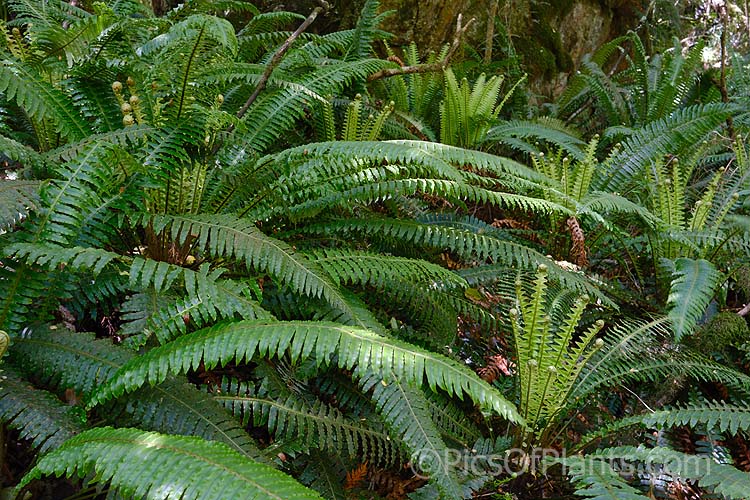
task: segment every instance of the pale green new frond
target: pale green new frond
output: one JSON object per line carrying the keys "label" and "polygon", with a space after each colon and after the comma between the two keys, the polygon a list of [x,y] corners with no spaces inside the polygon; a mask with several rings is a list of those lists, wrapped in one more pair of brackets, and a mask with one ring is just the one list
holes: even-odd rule
{"label": "pale green new frond", "polygon": [[[55,451],[43,457],[19,484],[19,489],[36,479],[49,474],[85,477],[92,474],[96,482],[109,482],[112,487],[127,496],[155,499],[174,499],[178,498],[199,500],[241,498],[262,500],[320,499],[319,495],[271,467],[251,461],[222,444],[193,437],[173,436],[127,428],[117,429],[103,427],[86,431],[71,439]],[[145,474],[144,463],[149,471]],[[195,474],[185,474],[193,470]]]}
{"label": "pale green new frond", "polygon": [[394,373],[406,380],[421,384],[425,380],[433,390],[440,388],[461,399],[465,393],[478,404],[514,422],[523,422],[513,405],[507,401],[492,387],[456,361],[395,339],[385,338],[370,331],[334,323],[293,321],[285,322],[237,321],[221,324],[185,335],[164,346],[153,349],[144,355],[132,360],[108,383],[101,386],[88,404],[93,406],[135,389],[146,383],[155,384],[165,379],[168,373],[182,373],[203,363],[207,368],[232,360],[249,360],[256,356],[280,356],[288,351],[293,360],[306,359],[314,355],[317,364],[326,364],[331,361],[346,369],[358,368],[384,374]]}
{"label": "pale green new frond", "polygon": [[690,333],[703,314],[716,291],[717,286],[723,281],[723,276],[711,262],[702,259],[698,260],[683,258],[679,258],[673,262],[674,269],[670,292],[667,303],[670,308],[669,317],[673,323],[675,338],[678,342],[686,335]]}

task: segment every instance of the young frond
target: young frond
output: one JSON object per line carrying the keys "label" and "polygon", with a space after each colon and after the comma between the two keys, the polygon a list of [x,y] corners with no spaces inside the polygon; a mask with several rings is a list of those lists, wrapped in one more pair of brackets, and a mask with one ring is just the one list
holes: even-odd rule
{"label": "young frond", "polygon": [[[103,427],[89,430],[74,437],[52,453],[45,455],[21,481],[19,490],[34,480],[46,475],[92,477],[94,482],[107,482],[116,490],[126,496],[166,499],[177,498],[201,500],[226,498],[269,499],[287,500],[294,499],[322,499],[318,494],[301,485],[286,475],[267,466],[247,459],[222,443],[213,442],[194,437],[173,436],[135,429]],[[144,464],[148,464],[148,473],[144,473]],[[187,475],[186,471],[201,472]]]}
{"label": "young frond", "polygon": [[514,422],[522,422],[514,406],[503,398],[498,392],[465,367],[453,360],[395,339],[386,338],[367,330],[326,322],[282,322],[238,321],[221,324],[186,335],[130,361],[109,383],[102,385],[88,404],[93,406],[135,389],[146,383],[155,384],[165,379],[168,373],[181,373],[197,366],[201,361],[208,368],[234,360],[249,360],[256,356],[281,356],[288,351],[293,360],[306,359],[313,356],[319,365],[332,361],[342,368],[351,369],[356,366],[361,370],[368,370],[390,376],[392,372],[406,380],[420,384],[425,380],[433,390],[439,388],[462,399],[465,393],[478,404]]}

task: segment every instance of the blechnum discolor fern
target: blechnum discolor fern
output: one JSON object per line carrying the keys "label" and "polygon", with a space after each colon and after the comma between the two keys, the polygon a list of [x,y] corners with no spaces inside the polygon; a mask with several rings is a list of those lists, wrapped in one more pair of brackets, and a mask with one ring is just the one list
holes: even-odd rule
{"label": "blechnum discolor fern", "polygon": [[[704,193],[689,216],[685,213],[690,175],[661,159],[689,139],[704,137],[733,111],[718,104],[672,111],[667,104],[686,91],[665,82],[640,105],[649,125],[634,121],[622,148],[599,163],[600,142],[573,137],[562,123],[496,125],[501,77],[489,76],[459,83],[451,73],[400,75],[379,86],[395,93],[370,117],[368,77],[383,69],[401,71],[394,62],[375,58],[374,43],[385,38],[376,0],[367,0],[356,28],[329,34],[288,36],[304,19],[292,13],[260,13],[246,2],[193,0],[159,18],[137,0],[96,3],[91,11],[63,2],[12,0],[13,20],[1,26],[0,107],[14,117],[0,123],[0,147],[19,175],[0,186],[0,326],[11,340],[0,386],[0,421],[28,442],[38,455],[16,491],[35,495],[37,482],[50,474],[82,478],[80,495],[164,498],[345,498],[355,472],[370,469],[373,482],[412,464],[424,497],[470,498],[490,480],[491,465],[469,468],[453,459],[464,449],[490,454],[514,443],[521,447],[560,446],[571,415],[601,391],[623,383],[660,381],[667,374],[723,383],[733,397],[747,397],[749,378],[671,344],[667,332],[688,335],[713,296],[695,289],[717,287],[723,277],[711,263],[721,252],[748,248],[737,194],[748,190],[745,146],[735,148],[738,168],[709,175]],[[622,238],[627,225],[610,222],[617,213],[648,236],[668,226],[673,232],[651,246],[673,266],[669,318],[650,321],[596,322],[591,315],[615,314],[617,307],[599,280],[555,262],[540,226],[559,222]],[[615,422],[580,443],[581,449],[623,429],[693,426],[732,432],[747,430],[748,420],[739,404],[714,402],[681,406]],[[494,140],[537,154],[542,147],[524,141],[534,135],[567,151],[531,159],[533,169],[511,158],[413,138],[436,138],[429,130],[409,131],[439,96],[445,75],[442,141],[467,146]],[[505,339],[513,352],[506,364],[517,383],[486,382],[466,365],[474,346],[502,345]],[[644,174],[675,181],[650,205],[606,189],[630,186]],[[730,496],[738,489],[716,486],[720,478],[745,481],[734,468],[711,470],[702,462],[675,472]],[[630,494],[632,487],[607,470],[573,476],[585,496],[603,483]],[[671,460],[674,450],[619,448],[580,459],[597,462],[608,453],[640,463],[652,455]],[[212,14],[231,11],[243,28]],[[672,74],[681,74],[675,62],[662,61]],[[343,118],[336,115],[339,102],[349,103]],[[413,46],[406,61],[420,62]]]}

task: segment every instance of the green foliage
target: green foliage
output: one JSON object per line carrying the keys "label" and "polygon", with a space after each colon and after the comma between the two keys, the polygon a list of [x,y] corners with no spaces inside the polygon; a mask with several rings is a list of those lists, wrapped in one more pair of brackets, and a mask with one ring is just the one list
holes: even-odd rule
{"label": "green foliage", "polygon": [[[387,39],[377,1],[368,0],[354,29],[322,34],[288,32],[305,18],[288,12],[261,13],[248,2],[193,0],[159,18],[137,0],[100,4],[12,0],[0,52],[0,143],[9,178],[0,188],[0,326],[8,331],[7,379],[0,381],[0,421],[33,446],[21,448],[34,463],[19,489],[48,474],[81,479],[85,494],[181,498],[318,498],[291,477],[333,499],[356,495],[356,488],[343,488],[348,476],[369,463],[370,481],[399,476],[396,486],[423,484],[406,476],[409,462],[429,480],[415,495],[430,498],[486,497],[493,469],[488,462],[472,471],[453,460],[458,454],[481,461],[511,445],[573,447],[566,436],[577,411],[600,424],[601,394],[637,383],[638,399],[648,400],[651,385],[695,380],[688,404],[676,390],[668,398],[673,407],[613,421],[575,447],[581,450],[635,425],[656,429],[694,429],[698,462],[672,471],[676,482],[695,479],[717,494],[736,495],[747,479],[728,464],[732,450],[720,433],[739,433],[749,428],[741,402],[750,395],[750,376],[679,345],[715,307],[736,311],[750,243],[747,202],[750,174],[742,109],[696,87],[700,47],[650,56],[634,34],[617,72],[606,67],[625,39],[614,40],[588,59],[550,117],[498,119],[502,107],[524,80],[503,91],[503,75],[459,81],[445,63],[447,50],[421,58],[412,43],[401,58],[385,43],[389,60],[378,59],[376,44]],[[579,495],[597,498],[636,498],[638,486],[607,467],[572,474]],[[664,448],[600,450],[566,459],[566,465],[596,465],[615,455],[635,464],[677,457]],[[531,476],[496,479],[503,489],[541,485]],[[709,392],[717,381],[727,402],[700,403],[699,387]],[[715,132],[732,117],[732,145]],[[720,458],[721,468],[708,470],[708,455]]]}
{"label": "green foliage", "polygon": [[679,343],[683,336],[691,331],[706,309],[716,287],[722,280],[722,276],[711,263],[705,260],[696,260],[681,258],[674,262],[673,279],[667,303],[671,308],[668,316],[674,322],[675,338]]}
{"label": "green foliage", "polygon": [[[49,474],[85,477],[93,472],[94,481],[110,482],[111,486],[124,495],[158,498],[226,498],[230,496],[241,496],[245,498],[312,499],[321,497],[269,466],[249,461],[225,445],[196,438],[164,435],[135,429],[103,427],[86,431],[68,441],[55,451],[44,456],[19,484],[20,489],[33,480]],[[202,470],[202,474],[185,474],[185,470]],[[149,464],[149,473],[145,475],[142,466],[145,462]],[[206,474],[214,480],[206,481]],[[215,488],[218,482],[222,488]]]}
{"label": "green foliage", "polygon": [[288,350],[293,361],[313,357],[318,365],[334,362],[344,369],[372,370],[383,375],[393,373],[404,379],[420,384],[424,378],[432,390],[439,388],[462,399],[464,392],[477,403],[514,422],[523,422],[514,407],[493,389],[455,361],[394,339],[387,339],[367,330],[327,322],[271,322],[237,321],[202,330],[181,337],[165,346],[153,349],[146,354],[132,359],[114,378],[99,388],[88,403],[90,407],[135,389],[147,382],[155,384],[164,380],[168,373],[181,373],[202,363],[209,368],[233,359],[242,360],[252,359],[256,352],[261,356],[281,356]]}
{"label": "green foliage", "polygon": [[605,323],[601,320],[580,332],[575,332],[588,303],[589,297],[581,297],[566,311],[547,310],[547,266],[539,266],[533,286],[533,292],[529,295],[523,290],[521,280],[517,281],[516,306],[509,311],[513,330],[513,340],[518,363],[520,402],[521,413],[527,423],[531,439],[522,438],[533,447],[538,443],[544,443],[556,422],[556,418],[569,400],[569,395],[580,373],[591,357],[603,344],[602,340],[593,341]]}

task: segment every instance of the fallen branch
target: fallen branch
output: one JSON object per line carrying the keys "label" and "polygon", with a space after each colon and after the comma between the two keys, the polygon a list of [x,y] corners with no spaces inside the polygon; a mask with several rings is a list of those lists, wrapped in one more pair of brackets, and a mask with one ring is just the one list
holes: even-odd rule
{"label": "fallen branch", "polygon": [[[318,5],[307,17],[301,24],[276,51],[267,65],[255,89],[245,103],[236,114],[236,118],[242,118],[250,107],[265,88],[272,73],[296,39],[310,26],[321,12],[327,11],[330,7],[327,1],[323,0],[317,0]],[[228,131],[231,132],[234,127],[230,126]]]}
{"label": "fallen branch", "polygon": [[400,75],[441,71],[445,69],[449,64],[451,58],[460,45],[461,40],[468,28],[475,21],[475,17],[471,19],[462,27],[462,16],[460,13],[457,19],[456,33],[452,43],[445,57],[440,61],[436,63],[412,65],[413,66],[402,66],[399,68],[387,68],[379,71],[373,74],[368,77],[368,82],[384,78]]}
{"label": "fallen branch", "polygon": [[750,303],[747,303],[742,309],[737,312],[737,314],[741,316],[745,316],[749,314],[750,312]]}

